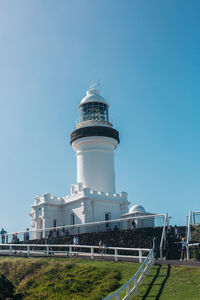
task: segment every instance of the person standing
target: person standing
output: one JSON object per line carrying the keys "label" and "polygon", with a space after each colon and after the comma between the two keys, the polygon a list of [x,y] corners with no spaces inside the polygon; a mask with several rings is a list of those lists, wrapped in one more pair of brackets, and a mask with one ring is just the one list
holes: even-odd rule
{"label": "person standing", "polygon": [[108,248],[106,243],[103,243],[103,253],[106,254],[106,252],[107,248]]}
{"label": "person standing", "polygon": [[132,222],[132,230],[135,230],[136,226],[136,224],[134,220]]}
{"label": "person standing", "polygon": [[19,239],[17,235],[17,233],[14,233],[12,237],[12,239],[11,243],[14,244],[18,244],[19,243]]}
{"label": "person standing", "polygon": [[100,240],[98,245],[99,247],[99,253],[102,254],[103,254],[103,242],[101,241]]}
{"label": "person standing", "polygon": [[180,238],[179,237],[179,235],[177,225],[175,225],[174,228],[174,234],[176,239]]}
{"label": "person standing", "polygon": [[[74,235],[73,240],[73,244],[74,246],[79,245],[79,243],[78,236],[76,235]],[[77,250],[78,252],[78,247],[74,247],[74,251],[76,251],[75,255],[78,255]]]}
{"label": "person standing", "polygon": [[24,241],[29,241],[29,228],[27,228],[26,232],[24,234]]}
{"label": "person standing", "polygon": [[5,242],[5,234],[7,234],[7,233],[4,229],[3,227],[1,231],[2,232],[0,232],[3,245]]}
{"label": "person standing", "polygon": [[65,235],[65,227],[64,226],[66,225],[63,225],[62,230],[62,237],[66,236]]}
{"label": "person standing", "polygon": [[185,260],[183,259],[187,260],[186,252],[187,250],[187,245],[188,247],[187,242],[185,238],[182,238],[181,245],[181,259],[179,260]]}

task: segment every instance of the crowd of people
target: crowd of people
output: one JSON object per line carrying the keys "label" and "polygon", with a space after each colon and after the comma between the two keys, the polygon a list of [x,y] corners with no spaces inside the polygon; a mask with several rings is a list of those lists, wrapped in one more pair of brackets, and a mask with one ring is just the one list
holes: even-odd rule
{"label": "crowd of people", "polygon": [[[78,245],[99,246],[99,254],[105,254],[108,248],[107,244],[111,247],[140,248],[151,248],[153,239],[155,236],[155,252],[156,256],[159,256],[159,245],[162,232],[162,227],[150,228],[136,228],[134,220],[130,230],[119,230],[116,224],[112,230],[108,227],[106,231],[77,234],[72,234],[66,229],[64,225],[60,228],[51,229],[46,233],[45,237],[41,236],[41,238],[34,240],[30,240],[29,227],[24,233],[22,238],[21,236],[21,241],[19,240],[18,233],[14,233],[9,241],[7,232],[4,228],[0,231],[1,239],[2,244],[6,244],[9,242],[13,244],[33,243],[40,244],[73,244],[76,253],[78,253],[79,249]],[[179,254],[178,255],[181,260],[187,259],[187,249],[188,245],[184,236],[185,234],[185,227],[177,227],[176,225],[173,227],[169,226],[167,233],[166,246],[166,251],[165,256],[167,259],[174,258],[179,258],[174,253],[176,250]]]}
{"label": "crowd of people", "polygon": [[[8,244],[9,240],[9,235],[5,229],[3,227],[1,231],[0,230],[1,239],[1,243],[4,244]],[[10,241],[11,244],[15,244],[19,243],[19,239],[18,234],[16,231],[13,235],[12,233],[12,237]],[[27,228],[26,232],[25,232],[23,237],[25,242],[29,241],[29,228]]]}

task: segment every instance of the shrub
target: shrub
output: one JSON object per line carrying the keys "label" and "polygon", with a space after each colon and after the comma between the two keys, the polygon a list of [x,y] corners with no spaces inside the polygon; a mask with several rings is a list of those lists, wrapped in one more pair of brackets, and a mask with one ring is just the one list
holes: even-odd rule
{"label": "shrub", "polygon": [[0,275],[0,300],[3,300],[7,298],[12,298],[13,300],[14,294],[14,286],[11,281],[8,280],[5,275]]}

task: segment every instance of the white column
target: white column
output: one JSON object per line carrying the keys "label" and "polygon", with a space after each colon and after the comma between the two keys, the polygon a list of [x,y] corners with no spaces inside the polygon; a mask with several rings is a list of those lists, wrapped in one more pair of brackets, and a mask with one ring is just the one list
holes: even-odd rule
{"label": "white column", "polygon": [[77,183],[83,183],[83,187],[87,187],[93,190],[98,191],[104,192],[115,193],[115,181],[114,158],[114,149],[117,147],[118,143],[115,139],[107,137],[96,137],[87,137],[76,140],[72,143],[72,148],[76,151],[77,157]]}

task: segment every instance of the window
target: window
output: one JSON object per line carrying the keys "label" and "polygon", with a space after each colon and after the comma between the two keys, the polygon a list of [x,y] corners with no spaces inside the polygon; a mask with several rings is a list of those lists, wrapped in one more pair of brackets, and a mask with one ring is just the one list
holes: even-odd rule
{"label": "window", "polygon": [[97,102],[89,102],[91,103],[86,103],[81,106],[80,109],[80,122],[91,120],[106,121],[108,122],[109,120],[108,111],[108,107],[106,104]]}
{"label": "window", "polygon": [[[111,220],[111,212],[105,212],[105,221],[107,221]],[[109,228],[110,226],[110,222],[106,222],[105,224],[106,228]]]}
{"label": "window", "polygon": [[73,212],[70,216],[70,225],[74,225],[75,223],[75,216]]}

